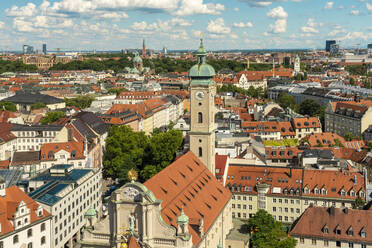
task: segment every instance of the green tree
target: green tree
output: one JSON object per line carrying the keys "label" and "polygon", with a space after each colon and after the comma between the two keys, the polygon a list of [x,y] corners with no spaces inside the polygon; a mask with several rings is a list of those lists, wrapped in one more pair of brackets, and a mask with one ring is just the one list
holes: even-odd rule
{"label": "green tree", "polygon": [[127,174],[130,169],[135,169],[139,174],[139,180],[143,182],[147,180],[167,166],[174,160],[176,153],[182,145],[182,134],[180,131],[171,129],[165,133],[159,129],[153,132],[152,136],[146,136],[144,132],[134,132],[129,126],[112,126],[109,135],[106,141],[106,149],[103,160],[105,177],[106,176],[118,178],[124,183],[128,181]]}
{"label": "green tree", "polygon": [[260,209],[254,214],[252,218],[248,219],[247,225],[247,229],[251,232],[251,241],[252,247],[259,248],[292,248],[296,247],[297,241],[291,237],[289,237],[285,231],[283,225],[279,222],[274,220],[272,216],[264,210]]}
{"label": "green tree", "polygon": [[350,77],[349,81],[351,85],[355,85],[355,81],[353,77]]}
{"label": "green tree", "polygon": [[299,113],[303,115],[315,116],[319,116],[321,112],[322,108],[322,106],[318,103],[311,99],[306,99],[306,100],[302,102],[299,106]]}
{"label": "green tree", "polygon": [[281,93],[279,97],[276,101],[283,109],[289,108],[288,107],[294,110],[295,110],[299,107],[296,106],[296,102],[293,96],[290,95],[286,93]]}
{"label": "green tree", "polygon": [[352,205],[353,209],[362,209],[365,205],[366,203],[359,195],[355,200],[353,204]]}
{"label": "green tree", "polygon": [[80,109],[84,109],[90,107],[92,102],[95,100],[94,96],[90,95],[82,95],[75,98],[65,98],[66,106],[74,106]]}
{"label": "green tree", "polygon": [[5,110],[13,112],[16,112],[17,111],[16,106],[14,103],[7,101],[4,101],[0,102],[0,110]]}
{"label": "green tree", "polygon": [[45,116],[41,118],[40,123],[43,124],[51,124],[56,121],[63,117],[65,117],[65,113],[60,111],[55,111],[57,112],[48,112]]}
{"label": "green tree", "polygon": [[41,102],[38,102],[31,105],[31,110],[42,109],[40,108],[44,108],[47,106],[45,104]]}
{"label": "green tree", "polygon": [[112,88],[108,89],[108,91],[109,93],[118,95],[122,92],[128,91],[127,89],[123,88]]}

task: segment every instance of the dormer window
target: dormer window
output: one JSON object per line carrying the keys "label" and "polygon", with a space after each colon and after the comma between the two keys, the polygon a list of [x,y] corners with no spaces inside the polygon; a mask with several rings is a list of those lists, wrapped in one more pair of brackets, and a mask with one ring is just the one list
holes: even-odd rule
{"label": "dormer window", "polygon": [[53,159],[53,151],[49,151],[48,155],[48,159]]}
{"label": "dormer window", "polygon": [[335,232],[337,235],[341,235],[341,229],[339,225],[337,225],[336,229],[335,227]]}
{"label": "dormer window", "polygon": [[363,198],[365,197],[365,193],[362,191],[360,191],[359,194],[360,197]]}
{"label": "dormer window", "polygon": [[74,150],[72,150],[71,155],[72,158],[75,158],[76,156],[76,151]]}
{"label": "dormer window", "polygon": [[364,226],[361,230],[360,235],[362,238],[366,238],[366,232]]}
{"label": "dormer window", "polygon": [[355,197],[355,191],[353,190],[350,191],[350,196]]}
{"label": "dormer window", "polygon": [[353,229],[351,225],[347,231],[347,235],[352,236],[353,236],[354,232],[353,233]]}
{"label": "dormer window", "polygon": [[322,195],[326,195],[327,193],[327,191],[324,187],[322,190]]}
{"label": "dormer window", "polygon": [[343,196],[346,196],[346,193],[345,189],[341,189],[340,193],[342,197]]}
{"label": "dormer window", "polygon": [[309,194],[309,188],[305,187],[304,189],[304,193],[307,194]]}
{"label": "dormer window", "polygon": [[325,234],[329,234],[329,229],[327,225],[326,224],[323,228],[323,233]]}
{"label": "dormer window", "polygon": [[319,194],[319,189],[317,188],[315,188],[314,191],[315,194]]}

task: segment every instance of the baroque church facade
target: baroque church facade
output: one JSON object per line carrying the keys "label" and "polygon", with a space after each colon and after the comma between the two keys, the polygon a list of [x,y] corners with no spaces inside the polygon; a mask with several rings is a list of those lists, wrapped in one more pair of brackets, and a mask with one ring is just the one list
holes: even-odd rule
{"label": "baroque church facade", "polygon": [[232,227],[231,192],[225,188],[215,177],[215,130],[214,117],[215,113],[214,98],[216,91],[216,84],[212,79],[215,74],[214,68],[206,63],[206,50],[201,39],[200,47],[196,52],[199,61],[189,70],[190,84],[191,112],[190,151],[177,159],[171,164],[143,184],[133,180],[115,191],[109,201],[108,216],[102,219],[89,215],[86,227],[79,242],[81,247],[108,248],[142,247],[151,248],[219,248],[226,247],[226,237]]}

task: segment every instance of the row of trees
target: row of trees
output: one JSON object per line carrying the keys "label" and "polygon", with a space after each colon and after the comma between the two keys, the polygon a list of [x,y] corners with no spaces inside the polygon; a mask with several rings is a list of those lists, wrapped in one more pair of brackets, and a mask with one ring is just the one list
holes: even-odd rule
{"label": "row of trees", "polygon": [[9,72],[32,72],[37,71],[37,69],[36,65],[29,65],[25,64],[21,61],[15,61],[1,60],[0,58],[0,73]]}
{"label": "row of trees", "polygon": [[99,61],[100,60],[90,59],[84,60],[82,61],[76,60],[65,64],[59,63],[50,68],[50,70],[87,70],[102,71],[111,69],[117,72],[122,70],[126,67],[128,67],[132,66],[132,62],[128,59],[128,56],[124,56],[126,57],[122,57],[118,60],[110,59]]}
{"label": "row of trees", "polygon": [[40,123],[43,124],[51,124],[56,121],[57,121],[62,118],[65,117],[65,113],[61,111],[56,111],[54,112],[47,112],[45,116],[41,118]]}
{"label": "row of trees", "polygon": [[75,98],[65,98],[66,106],[74,106],[80,109],[84,109],[90,107],[92,102],[95,100],[94,96],[90,95],[81,95]]}
{"label": "row of trees", "polygon": [[127,177],[129,170],[133,169],[139,172],[139,180],[143,182],[147,180],[167,166],[174,160],[176,153],[180,148],[183,142],[182,133],[179,131],[171,128],[167,131],[163,132],[159,130],[155,130],[150,137],[143,132],[134,132],[130,127],[122,125],[124,126],[115,126],[111,127],[109,135],[106,141],[106,149],[103,160],[105,176],[117,178],[124,183],[128,181],[128,177]]}
{"label": "row of trees", "polygon": [[257,98],[265,98],[268,92],[261,87],[255,88],[252,86],[250,86],[248,90],[243,89],[236,86],[232,84],[224,84],[223,86],[219,87],[217,87],[217,91],[218,93],[225,92],[230,92],[237,93],[252,97]]}
{"label": "row of trees", "polygon": [[295,98],[292,96],[286,93],[281,93],[279,97],[276,101],[283,109],[290,108],[296,112],[302,114],[302,115],[315,116],[319,117],[319,118],[324,128],[324,119],[325,107],[324,107],[317,102],[311,99],[307,99],[300,104],[297,104]]}
{"label": "row of trees", "polygon": [[3,110],[12,111],[10,112],[15,112],[17,111],[16,106],[14,103],[7,101],[1,101],[0,104],[0,111]]}
{"label": "row of trees", "polygon": [[[366,76],[367,74],[367,72],[368,64],[362,63],[364,64],[358,65],[349,65],[345,67],[345,70],[349,72],[350,74],[355,75]],[[372,76],[372,73],[368,75],[371,76]]]}

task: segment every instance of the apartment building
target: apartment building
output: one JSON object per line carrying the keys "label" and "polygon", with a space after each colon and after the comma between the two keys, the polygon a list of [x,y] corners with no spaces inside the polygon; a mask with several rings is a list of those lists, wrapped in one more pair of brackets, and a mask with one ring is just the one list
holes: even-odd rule
{"label": "apartment building", "polygon": [[234,218],[239,218],[246,219],[260,209],[264,209],[274,216],[276,220],[286,223],[291,223],[299,217],[311,204],[317,206],[351,207],[356,198],[360,197],[365,200],[366,198],[366,185],[367,181],[365,174],[354,171],[352,169],[343,171],[338,170],[334,171],[330,170],[307,170],[298,168],[294,168],[253,166],[229,166],[226,183],[225,186],[233,192],[232,203],[232,212]]}
{"label": "apartment building", "polygon": [[315,133],[321,133],[322,129],[320,121],[318,117],[305,117],[301,118],[295,118],[291,119],[292,125],[296,133],[296,138],[300,139],[306,136],[307,135]]}
{"label": "apartment building", "polygon": [[62,164],[52,166],[49,170],[42,174],[30,179],[28,189],[31,193],[29,195],[52,215],[52,219],[50,236],[51,242],[51,247],[59,248],[69,244],[69,247],[73,247],[73,243],[75,239],[80,239],[80,233],[86,222],[84,217],[88,210],[93,207],[100,216],[102,205],[101,197],[102,189],[102,174],[101,169],[96,168],[92,169],[74,169],[72,165]]}
{"label": "apartment building", "polygon": [[372,247],[372,239],[370,234],[372,219],[372,210],[366,210],[353,209],[345,208],[325,207],[310,206],[306,210],[295,224],[289,234],[298,241],[296,247],[301,248],[325,247],[338,248],[363,248]]}
{"label": "apartment building", "polygon": [[31,198],[19,188],[16,186],[12,186],[8,188],[5,187],[5,180],[0,175],[0,225],[1,229],[0,236],[0,248],[17,247],[25,247],[30,248],[34,247],[47,248],[51,247],[51,241],[50,237],[51,229],[51,221],[52,217],[48,211],[40,204],[35,201]]}
{"label": "apartment building", "polygon": [[357,136],[361,136],[364,131],[372,124],[372,100],[360,100],[356,97],[355,101],[337,102],[332,102],[327,105],[325,112],[325,131],[329,132],[333,132],[343,136],[348,133],[350,133]]}

